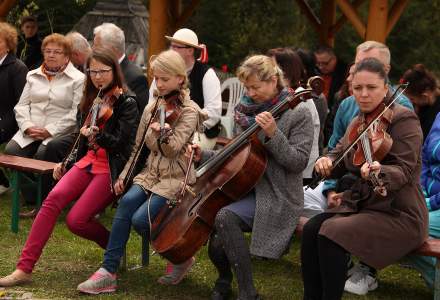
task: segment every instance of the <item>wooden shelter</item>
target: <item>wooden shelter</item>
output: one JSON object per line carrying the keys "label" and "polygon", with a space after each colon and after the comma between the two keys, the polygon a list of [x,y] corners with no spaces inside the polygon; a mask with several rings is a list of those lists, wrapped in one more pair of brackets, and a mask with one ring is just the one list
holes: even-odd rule
{"label": "wooden shelter", "polygon": [[[366,21],[362,20],[357,9],[368,0],[321,0],[319,17],[311,8],[306,0],[295,0],[300,9],[318,33],[321,43],[333,46],[335,36],[345,23],[350,22],[356,31],[363,40],[373,40],[384,42],[390,33],[408,4],[410,0],[369,0],[368,16]],[[166,48],[166,41],[163,37],[167,34],[172,34],[176,29],[181,28],[200,4],[201,0],[149,0],[149,30],[148,55],[156,54]],[[100,14],[103,21],[106,14],[99,10],[95,11],[98,7],[104,5],[108,7],[118,7],[119,13],[134,16],[140,15],[144,18],[148,18],[147,13],[138,0],[115,0],[111,1],[99,1],[94,11],[95,16]],[[0,0],[0,18],[4,18],[8,12],[15,4],[16,0]],[[145,39],[148,35],[148,26],[135,27],[125,32],[130,36],[140,36],[137,31],[143,31]],[[93,28],[95,23],[87,23],[87,29]],[[109,16],[108,21],[115,20],[116,16]],[[341,13],[340,17],[336,19],[338,8]],[[120,24],[118,18],[116,24]],[[148,45],[145,40],[144,45]],[[80,32],[86,33],[86,30]]]}
{"label": "wooden shelter", "polygon": [[98,0],[93,10],[84,15],[74,27],[73,30],[77,31],[84,35],[88,41],[93,41],[93,28],[105,22],[113,23],[122,29],[125,33],[126,53],[130,61],[142,66],[146,64],[146,49],[148,49],[148,33],[149,29],[148,18],[148,13],[144,4],[139,0]]}

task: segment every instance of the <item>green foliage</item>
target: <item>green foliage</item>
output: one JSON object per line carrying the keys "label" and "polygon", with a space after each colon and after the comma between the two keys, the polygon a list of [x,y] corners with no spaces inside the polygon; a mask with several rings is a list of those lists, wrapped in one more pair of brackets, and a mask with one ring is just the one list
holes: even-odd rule
{"label": "green foliage", "polygon": [[32,15],[37,16],[39,24],[39,32],[42,37],[55,32],[64,34],[71,30],[74,24],[88,11],[92,9],[96,2],[96,0],[73,0],[69,1],[49,0],[25,0],[23,1],[19,1],[19,4],[12,10],[8,16],[8,22],[18,25],[21,17],[27,15]]}
{"label": "green foliage", "polygon": [[[308,21],[301,13],[299,8],[295,1],[289,0],[263,0],[259,1],[247,0],[231,0],[213,1],[203,0],[196,11],[194,16],[184,25],[197,31],[200,41],[207,44],[210,56],[210,64],[217,67],[227,63],[231,69],[235,69],[246,56],[253,53],[265,53],[269,48],[287,46],[302,47],[310,49],[314,49],[319,43],[317,34]],[[439,47],[440,33],[438,29],[440,22],[440,0],[431,1],[410,1],[402,16],[388,37],[387,43],[392,53],[392,69],[391,76],[395,81],[410,66],[417,63],[423,63],[430,69],[440,75],[440,51]],[[363,41],[354,30],[348,20],[335,37],[335,51],[344,61],[349,62],[354,60],[356,46]],[[370,3],[366,1],[358,10],[362,20],[366,23]],[[320,8],[322,0],[309,0],[308,3],[319,18]],[[341,15],[341,11],[337,8],[337,20]]]}

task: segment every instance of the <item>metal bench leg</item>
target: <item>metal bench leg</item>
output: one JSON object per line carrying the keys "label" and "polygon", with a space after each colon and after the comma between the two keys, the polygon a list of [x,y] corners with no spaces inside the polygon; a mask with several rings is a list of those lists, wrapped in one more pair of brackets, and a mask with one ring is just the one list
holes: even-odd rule
{"label": "metal bench leg", "polygon": [[148,235],[149,234],[146,233],[142,234],[142,255],[142,265],[143,267],[147,267],[149,264],[149,244]]}
{"label": "metal bench leg", "polygon": [[37,186],[37,200],[36,204],[38,209],[41,207],[42,201],[42,176],[41,174],[37,174],[36,176]]}
{"label": "metal bench leg", "polygon": [[11,226],[11,231],[15,233],[18,233],[19,225],[19,220],[20,198],[20,179],[21,175],[19,171],[13,170],[12,173],[12,177],[11,186],[13,189],[12,205]]}
{"label": "metal bench leg", "polygon": [[440,300],[440,259],[436,259],[436,270],[435,274],[434,291],[434,300]]}

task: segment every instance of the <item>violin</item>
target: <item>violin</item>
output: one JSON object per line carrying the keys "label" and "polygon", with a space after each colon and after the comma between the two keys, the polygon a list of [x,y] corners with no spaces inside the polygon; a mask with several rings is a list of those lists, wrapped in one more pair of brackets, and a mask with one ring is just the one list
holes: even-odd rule
{"label": "violin", "polygon": [[[391,148],[392,144],[392,138],[385,132],[392,119],[392,111],[389,109],[394,103],[404,92],[408,86],[408,83],[400,84],[391,97],[387,104],[381,103],[374,111],[363,117],[361,116],[356,122],[353,127],[354,128],[349,134],[349,139],[350,143],[342,153],[336,157],[332,164],[332,170],[336,168],[339,163],[345,158],[352,149],[356,147],[356,151],[352,161],[355,165],[360,166],[365,162],[371,163],[375,160],[380,161],[384,158]],[[386,195],[386,191],[382,189],[383,184],[376,175],[371,175],[370,180],[373,184],[376,192],[382,195]],[[315,189],[326,177],[315,173],[312,182],[306,187],[306,191],[309,188]]]}
{"label": "violin", "polygon": [[171,128],[165,128],[165,123],[174,124],[180,116],[182,111],[181,102],[179,97],[180,93],[179,91],[173,91],[173,92],[158,99],[158,101],[161,101],[157,113],[160,125],[160,134],[158,140],[160,144],[169,144],[169,137],[172,133]]}
{"label": "violin", "polygon": [[[393,112],[392,110],[386,110],[378,119],[377,117],[380,112],[384,111],[385,107],[385,103],[381,103],[374,111],[367,114],[363,114],[361,113],[354,123],[349,133],[348,138],[350,143],[356,139],[365,127],[375,119],[374,123],[365,134],[361,135],[361,139],[354,145],[353,165],[360,167],[366,162],[370,164],[374,161],[381,161],[388,153],[392,147],[393,141],[389,134],[386,131],[388,127],[392,122]],[[387,196],[387,192],[381,179],[376,175],[378,174],[372,172],[369,176],[369,180],[373,185],[375,192],[383,196]]]}

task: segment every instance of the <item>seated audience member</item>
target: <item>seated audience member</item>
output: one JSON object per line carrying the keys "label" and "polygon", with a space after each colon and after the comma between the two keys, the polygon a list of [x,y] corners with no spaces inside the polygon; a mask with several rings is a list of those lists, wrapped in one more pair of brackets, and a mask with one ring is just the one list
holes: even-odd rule
{"label": "seated audience member", "polygon": [[[425,140],[422,151],[422,165],[421,182],[426,203],[429,213],[429,236],[433,238],[440,238],[440,175],[439,171],[440,163],[440,148],[438,147],[440,140],[440,114],[437,114],[437,116],[428,135]],[[430,289],[434,289],[435,273],[436,273],[435,268],[437,259],[433,257],[415,256],[410,256],[406,258],[410,264],[416,269],[421,272],[422,276]]]}
{"label": "seated audience member", "polygon": [[[304,195],[304,212],[300,224],[304,224],[309,218],[325,210],[329,206],[333,206],[336,200],[336,181],[331,178],[318,185],[314,190],[310,189],[305,190]],[[342,101],[335,116],[332,135],[329,140],[328,147],[328,152],[335,148],[338,142],[344,134],[349,124],[359,112],[359,107],[353,95]],[[347,281],[345,289],[346,291],[357,294],[365,294],[377,287],[376,270],[363,264],[359,264],[351,268],[349,273],[350,277]],[[355,59],[356,64],[366,58],[377,58],[385,67],[387,74],[390,70],[391,55],[387,46],[381,43],[374,41],[367,41],[358,45]],[[406,107],[412,109],[411,101],[404,95],[400,95],[396,102]],[[389,93],[395,92],[388,82]]]}
{"label": "seated audience member", "polygon": [[327,100],[329,110],[331,110],[334,103],[334,95],[340,88],[345,81],[347,69],[347,65],[342,60],[337,57],[335,53],[333,48],[326,46],[320,46],[314,51],[316,66],[319,70],[319,74],[324,80],[324,90],[323,92]]}
{"label": "seated audience member", "polygon": [[[60,163],[55,166],[53,177],[59,181],[45,200],[33,223],[15,270],[12,274],[0,279],[0,286],[13,286],[30,283],[33,270],[56,224],[57,218],[65,207],[70,203],[75,202],[66,217],[67,228],[74,233],[84,238],[95,242],[102,248],[106,247],[110,234],[108,230],[95,219],[95,215],[113,202],[114,196],[111,186],[121,171],[131,153],[135,131],[135,122],[138,113],[136,103],[132,98],[126,96],[121,71],[115,57],[105,51],[95,49],[87,62],[87,74],[85,88],[79,108],[77,120],[80,133],[78,147],[75,155],[70,155],[65,164]],[[90,126],[91,108],[100,88],[102,103],[99,109],[112,109],[113,113],[108,119],[102,118],[97,120],[96,126]]]}
{"label": "seated audience member", "polygon": [[99,47],[111,50],[116,56],[120,65],[126,83],[130,91],[135,94],[135,99],[138,105],[139,119],[148,101],[148,84],[147,79],[141,68],[130,62],[125,52],[126,51],[125,42],[125,35],[122,29],[112,23],[104,23],[96,27],[93,30],[94,35],[93,48]]}
{"label": "seated audience member", "polygon": [[[333,166],[336,157],[346,149],[352,141],[349,136],[353,131],[358,132],[357,121],[363,122],[383,103],[390,103],[385,67],[378,59],[368,58],[357,63],[354,71],[352,84],[354,96],[359,106],[360,113],[349,125],[344,136],[331,152],[317,160],[315,167],[316,172],[323,176],[331,176],[339,179],[341,187],[343,181],[350,180],[351,184],[346,184],[335,197],[332,208],[312,218],[305,224],[302,236],[301,251],[301,262],[304,285],[304,299],[341,299],[346,281],[350,254],[354,255],[367,265],[379,269],[396,262],[404,256],[419,247],[427,237],[427,225],[428,219],[426,205],[420,190],[421,150],[423,136],[417,116],[414,112],[396,103],[390,107],[393,115],[387,130],[393,142],[391,148],[380,161],[354,163],[355,148],[352,148],[338,166]],[[369,132],[374,135],[375,126]],[[373,178],[378,179],[376,184]]]}
{"label": "seated audience member", "polygon": [[[42,48],[44,55],[44,62],[40,67],[27,73],[27,80],[19,101],[14,109],[19,129],[6,146],[4,153],[25,157],[59,162],[53,158],[45,156],[46,145],[54,138],[69,134],[74,131],[78,103],[80,102],[84,84],[84,75],[73,66],[69,59],[71,50],[69,41],[63,35],[55,33],[46,37],[43,41]],[[28,189],[23,189],[23,195],[27,203],[32,203],[35,198],[35,192]]]}
{"label": "seated audience member", "polygon": [[[191,142],[192,136],[197,129],[201,129],[201,125],[206,116],[194,101],[190,100],[189,91],[187,87],[188,81],[185,64],[180,55],[171,49],[151,58],[150,68],[156,83],[155,97],[153,103],[148,104],[144,111],[137,131],[136,144],[129,159],[114,185],[115,193],[119,195],[127,188],[127,192],[121,198],[114,217],[110,237],[102,265],[89,279],[78,285],[77,289],[81,292],[89,294],[96,294],[108,292],[115,292],[117,288],[116,274],[130,234],[131,226],[142,236],[150,239],[150,226],[162,207],[170,200],[175,200],[178,192],[185,177],[185,173],[182,169],[186,170],[189,162],[185,156],[186,145]],[[158,105],[166,105],[167,101],[175,103],[180,106],[181,112],[179,118],[171,124],[165,123],[165,128],[170,128],[168,142],[162,141],[160,124],[156,117]],[[173,272],[159,278],[158,282],[162,284],[178,284],[194,264],[194,257],[179,265],[173,265]],[[135,176],[131,186],[124,187],[124,181],[132,164],[140,166],[142,171]],[[136,160],[136,151],[145,144],[151,151],[146,164],[142,161]],[[195,180],[195,170],[192,165],[189,177],[189,184],[193,184]]]}
{"label": "seated audience member", "polygon": [[[312,97],[319,115],[320,125],[319,150],[319,154],[321,155],[326,145],[324,133],[325,128],[324,126],[326,122],[328,111],[327,99],[323,93],[322,94]],[[301,86],[305,86],[307,84],[307,80],[311,77],[318,76],[319,72],[316,66],[314,54],[309,51],[298,47],[295,51],[301,59],[304,69],[305,76]]]}
{"label": "seated audience member", "polygon": [[438,81],[434,74],[427,69],[423,64],[416,64],[404,73],[401,79],[402,82],[408,82],[409,86],[405,92],[406,95],[411,101],[414,106],[416,114],[420,117],[419,118],[425,139],[426,138],[436,117],[438,112],[440,112],[440,91],[438,85]]}
{"label": "seated audience member", "polygon": [[29,70],[33,70],[39,67],[43,61],[43,56],[41,50],[42,42],[38,34],[38,25],[37,18],[33,16],[23,16],[20,23],[20,28],[23,34],[22,39],[18,45],[17,52],[17,57],[21,59],[25,63]]}
{"label": "seated audience member", "polygon": [[[274,58],[276,62],[283,72],[287,87],[289,87],[295,90],[300,87],[301,81],[305,79],[304,68],[301,60],[297,54],[292,50],[288,48],[276,48],[268,50],[267,55]],[[311,99],[304,102],[305,105],[309,110],[312,116],[313,128],[314,128],[313,135],[313,141],[309,159],[306,169],[303,172],[303,185],[308,184],[312,177],[314,164],[319,155],[320,122],[318,113],[314,102]]]}
{"label": "seated audience member", "polygon": [[[26,75],[28,70],[25,64],[16,57],[15,53],[17,45],[17,31],[13,26],[7,23],[0,22],[0,87],[1,95],[0,120],[0,144],[8,142],[16,132],[18,128],[15,118],[14,110],[13,110],[19,99],[26,81]],[[9,186],[8,180],[1,169],[0,171],[0,194],[6,191]]]}
{"label": "seated audience member", "polygon": [[[196,50],[204,51],[199,43],[197,36],[191,29],[183,28],[176,31],[173,36],[165,36],[170,42],[170,48],[181,55],[185,62],[189,80],[190,98],[194,101],[207,113],[209,118],[203,123],[204,127],[204,134],[196,133],[194,140],[195,143],[201,144],[203,148],[212,149],[215,145],[217,137],[220,131],[220,119],[222,106],[221,97],[221,89],[220,82],[214,70],[204,63],[195,59]],[[155,86],[154,80],[150,88],[150,102],[153,98],[153,93]]]}
{"label": "seated audience member", "polygon": [[70,59],[73,65],[79,70],[85,74],[85,67],[87,60],[90,55],[92,51],[90,45],[85,37],[78,32],[69,32],[65,37],[70,41],[71,45],[71,54]]}
{"label": "seated audience member", "polygon": [[336,113],[342,101],[352,95],[351,83],[352,77],[353,72],[355,67],[354,63],[350,65],[346,79],[340,90],[335,94],[334,99],[334,103],[332,109],[327,116],[325,126],[324,132],[324,136],[325,144],[327,144],[332,134],[333,130],[333,125]]}
{"label": "seated audience member", "polygon": [[[246,93],[235,108],[235,121],[236,131],[242,132],[256,123],[261,127],[258,137],[267,154],[267,165],[264,173],[251,191],[240,199],[220,209],[215,218],[214,231],[211,235],[208,247],[209,258],[217,269],[218,276],[213,289],[211,299],[220,300],[231,297],[233,275],[235,275],[238,286],[238,299],[260,299],[254,284],[251,261],[251,255],[278,260],[287,252],[296,226],[303,207],[303,195],[301,188],[303,172],[308,162],[313,141],[313,122],[309,109],[303,101],[293,109],[289,109],[276,119],[270,112],[271,108],[293,94],[292,90],[287,88],[282,71],[272,59],[264,55],[255,55],[246,59],[238,69],[237,76],[246,88]],[[194,145],[196,160],[207,159],[216,152],[206,150],[201,151],[199,145]],[[252,232],[250,247],[247,243],[244,232]]]}

